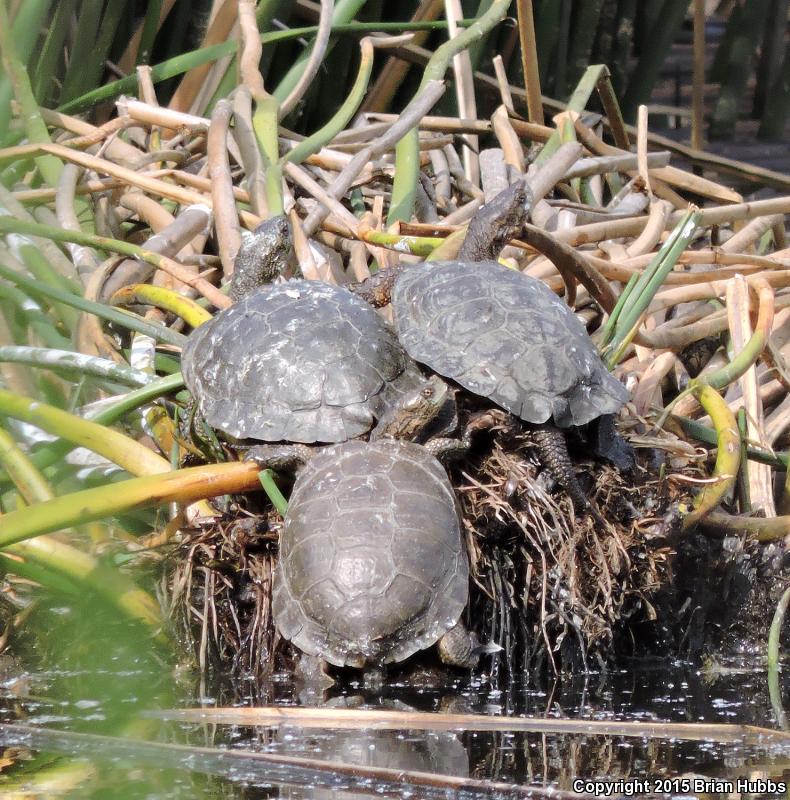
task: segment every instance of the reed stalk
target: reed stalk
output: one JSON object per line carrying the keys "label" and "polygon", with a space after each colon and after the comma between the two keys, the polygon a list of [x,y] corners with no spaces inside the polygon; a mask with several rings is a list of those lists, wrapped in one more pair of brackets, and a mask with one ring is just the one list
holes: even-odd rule
{"label": "reed stalk", "polygon": [[2,517],[2,528],[0,532],[0,547],[4,547],[47,533],[60,530],[66,527],[101,519],[132,511],[176,503],[185,504],[225,494],[239,494],[260,487],[257,466],[251,462],[236,462],[224,464],[196,467],[159,474],[149,475],[64,495],[49,501],[11,512]]}
{"label": "reed stalk", "polygon": [[[423,72],[423,76],[415,97],[421,94],[430,81],[442,81],[453,57],[477,40],[481,38],[503,19],[510,4],[509,0],[494,0],[488,10],[468,28],[440,46],[431,57]],[[389,225],[401,220],[407,221],[411,218],[414,202],[419,164],[419,137],[416,126],[396,145],[396,169],[392,192],[392,198],[387,220]]]}

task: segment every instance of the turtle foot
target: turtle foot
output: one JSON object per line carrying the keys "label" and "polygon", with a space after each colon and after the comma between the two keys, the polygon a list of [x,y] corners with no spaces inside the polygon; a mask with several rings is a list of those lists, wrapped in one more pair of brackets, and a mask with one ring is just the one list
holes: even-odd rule
{"label": "turtle foot", "polygon": [[312,450],[305,445],[292,444],[288,445],[257,445],[250,448],[244,455],[244,461],[253,461],[262,469],[271,469],[279,471],[292,471],[304,464],[312,457]]}
{"label": "turtle foot", "polygon": [[319,696],[329,688],[335,684],[335,680],[328,674],[328,663],[319,657],[302,654],[296,662],[295,671],[295,677],[301,688],[300,695],[304,693]]}
{"label": "turtle foot", "polygon": [[581,512],[590,513],[599,525],[605,527],[606,523],[600,513],[583,492],[578,482],[568,453],[566,441],[563,433],[552,425],[548,423],[534,427],[533,436],[541,461],[570,497],[575,509]]}
{"label": "turtle foot", "polygon": [[439,654],[442,662],[449,665],[467,669],[471,669],[477,666],[481,653],[490,652],[487,646],[482,646],[474,633],[470,633],[460,621],[454,627],[447,631],[437,644]]}
{"label": "turtle foot", "polygon": [[576,508],[586,510],[590,504],[588,499],[580,487],[572,465],[563,433],[552,425],[546,424],[535,426],[533,436],[541,461],[555,479],[563,488],[571,498]]}

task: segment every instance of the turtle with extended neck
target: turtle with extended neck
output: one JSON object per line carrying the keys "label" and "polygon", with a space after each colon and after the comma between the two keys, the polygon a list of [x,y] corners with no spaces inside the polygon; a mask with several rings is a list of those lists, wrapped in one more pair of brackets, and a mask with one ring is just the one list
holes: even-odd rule
{"label": "turtle with extended neck", "polygon": [[536,446],[545,465],[578,506],[590,508],[576,478],[561,428],[578,427],[599,419],[608,434],[598,436],[600,454],[622,464],[628,462],[629,450],[617,440],[611,415],[628,400],[628,392],[606,369],[585,329],[570,308],[543,283],[495,261],[505,243],[518,235],[526,222],[529,197],[524,180],[512,184],[478,211],[470,224],[456,261],[431,261],[388,270],[350,288],[377,307],[391,300],[398,337],[409,355],[438,374],[491,401],[531,425]]}
{"label": "turtle with extended neck", "polygon": [[428,382],[401,346],[393,329],[366,303],[343,288],[318,281],[296,280],[271,285],[288,264],[291,244],[287,220],[278,216],[262,224],[241,246],[231,281],[230,294],[235,303],[192,332],[182,352],[183,377],[207,423],[235,438],[271,442],[328,443],[345,441],[372,431],[394,425],[402,403],[414,402],[415,392],[432,393],[437,381]]}

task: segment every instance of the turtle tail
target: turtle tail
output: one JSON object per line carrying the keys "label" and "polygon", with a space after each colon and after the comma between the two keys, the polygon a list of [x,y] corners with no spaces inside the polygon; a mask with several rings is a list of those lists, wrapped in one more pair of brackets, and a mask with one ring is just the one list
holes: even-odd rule
{"label": "turtle tail", "polygon": [[568,494],[577,510],[590,512],[599,524],[605,524],[603,518],[584,493],[576,477],[568,451],[564,434],[550,423],[534,426],[533,437],[541,461],[555,479]]}

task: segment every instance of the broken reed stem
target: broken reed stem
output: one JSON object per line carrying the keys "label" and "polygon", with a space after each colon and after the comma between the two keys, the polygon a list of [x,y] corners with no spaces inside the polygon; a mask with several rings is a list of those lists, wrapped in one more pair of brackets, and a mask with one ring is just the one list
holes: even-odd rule
{"label": "broken reed stem", "polygon": [[[761,311],[764,304],[769,310],[764,319],[758,319],[757,328],[762,327],[762,337],[752,345],[757,351],[747,369],[737,379],[744,404],[738,414],[744,416],[745,436],[756,444],[765,445],[764,415],[763,406],[758,390],[756,362],[766,345],[773,325],[774,311],[772,288],[761,284],[757,289],[765,292],[765,299],[761,298]],[[740,353],[747,350],[753,335],[749,311],[749,286],[746,278],[738,274],[728,282],[726,298],[731,342],[734,349]],[[773,492],[772,469],[766,465],[753,465],[746,476],[747,480],[743,490],[747,493],[749,507],[742,507],[745,514],[752,508],[761,510],[764,516],[771,517],[776,516]]]}

